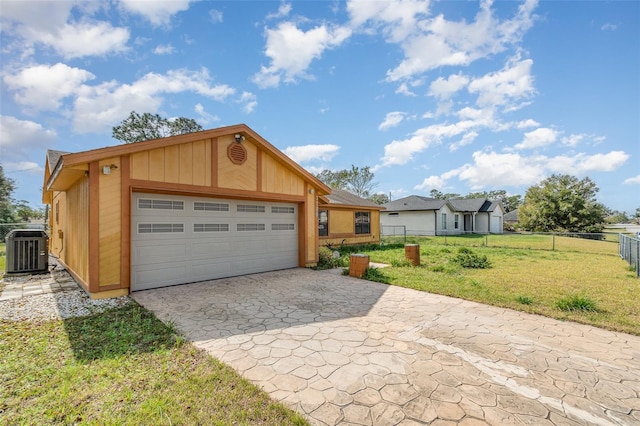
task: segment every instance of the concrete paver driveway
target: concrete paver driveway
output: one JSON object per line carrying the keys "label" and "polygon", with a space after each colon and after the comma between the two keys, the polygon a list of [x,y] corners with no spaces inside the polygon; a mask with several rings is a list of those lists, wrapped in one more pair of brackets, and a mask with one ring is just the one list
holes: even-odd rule
{"label": "concrete paver driveway", "polygon": [[640,338],[466,301],[317,271],[293,269],[133,293],[135,299],[164,321],[171,320],[197,346],[230,365],[283,403],[304,414],[312,424],[403,425],[432,423],[437,424],[640,425]]}

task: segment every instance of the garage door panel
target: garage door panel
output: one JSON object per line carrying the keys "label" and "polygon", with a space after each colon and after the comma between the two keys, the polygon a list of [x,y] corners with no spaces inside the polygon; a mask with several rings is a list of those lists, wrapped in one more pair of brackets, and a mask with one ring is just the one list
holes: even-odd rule
{"label": "garage door panel", "polygon": [[132,291],[138,290],[293,267],[298,267],[298,241],[297,204],[217,199],[198,197],[134,193],[132,201]]}

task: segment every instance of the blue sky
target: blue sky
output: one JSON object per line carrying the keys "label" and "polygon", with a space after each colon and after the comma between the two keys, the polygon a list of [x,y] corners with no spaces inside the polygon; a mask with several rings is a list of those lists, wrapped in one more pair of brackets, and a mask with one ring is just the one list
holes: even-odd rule
{"label": "blue sky", "polygon": [[597,199],[610,208],[631,213],[640,205],[640,1],[463,2],[459,1],[159,1],[0,1],[1,58],[0,161],[6,174],[18,183],[14,196],[39,207],[46,148],[74,152],[118,144],[110,130],[134,111],[193,118],[207,129],[244,122],[312,173],[368,165],[375,171],[378,192],[391,193],[394,199],[411,194],[428,195],[431,190],[460,194],[501,189],[517,195],[554,173],[591,178],[601,188]]}

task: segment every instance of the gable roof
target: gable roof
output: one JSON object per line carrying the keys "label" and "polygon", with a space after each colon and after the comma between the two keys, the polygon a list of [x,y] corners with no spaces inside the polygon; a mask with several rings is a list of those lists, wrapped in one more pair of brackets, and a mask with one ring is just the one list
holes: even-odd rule
{"label": "gable roof", "polygon": [[[50,170],[46,172],[43,192],[54,190],[63,190],[63,188],[53,188],[54,183],[61,178],[65,186],[82,176],[88,168],[88,163],[122,155],[126,155],[158,148],[162,148],[205,139],[239,133],[257,146],[273,155],[276,160],[284,164],[302,178],[313,185],[321,195],[332,193],[330,188],[271,144],[244,123],[212,129],[128,144],[123,144],[74,153],[68,153],[50,150],[51,154],[47,153],[47,160],[52,165]],[[51,163],[55,159],[55,164]]]}
{"label": "gable roof", "polygon": [[519,218],[518,217],[518,209],[514,209],[516,210],[513,210],[504,214],[503,219],[506,222],[518,222]]}
{"label": "gable roof", "polygon": [[383,205],[389,211],[409,211],[432,210],[438,210],[448,203],[446,200],[424,197],[415,195],[411,195],[400,199],[392,201]]}
{"label": "gable roof", "polygon": [[374,209],[383,210],[384,207],[364,198],[360,197],[345,190],[339,189],[332,189],[332,193],[321,198],[325,205],[326,204],[334,206],[335,205],[355,207],[365,207]]}

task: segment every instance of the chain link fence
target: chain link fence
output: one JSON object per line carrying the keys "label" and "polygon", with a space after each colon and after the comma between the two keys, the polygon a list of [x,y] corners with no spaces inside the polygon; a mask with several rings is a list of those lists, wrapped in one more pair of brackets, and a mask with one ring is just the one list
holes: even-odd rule
{"label": "chain link fence", "polygon": [[40,223],[26,222],[21,223],[0,223],[0,244],[5,244],[5,239],[7,235],[11,230],[16,229],[24,229],[43,230],[48,231],[48,228],[46,224]]}
{"label": "chain link fence", "polygon": [[637,278],[640,277],[640,239],[628,236],[629,235],[619,234],[619,253],[620,257],[627,261],[629,265],[635,268]]}

